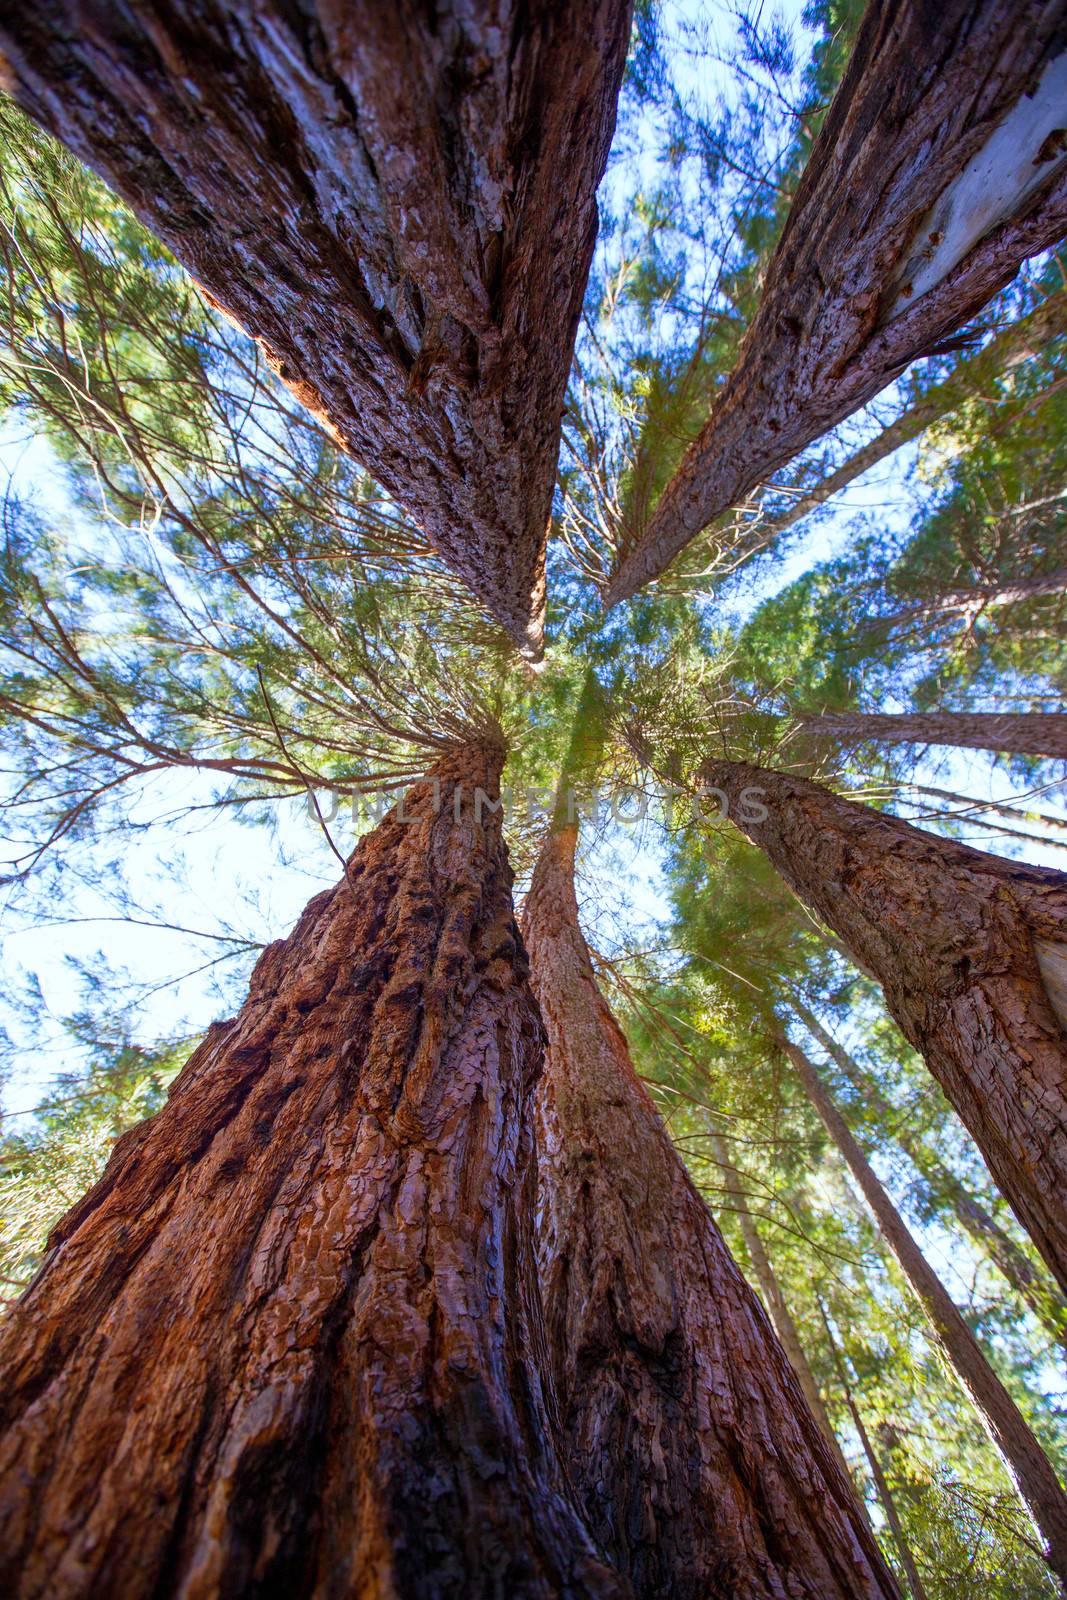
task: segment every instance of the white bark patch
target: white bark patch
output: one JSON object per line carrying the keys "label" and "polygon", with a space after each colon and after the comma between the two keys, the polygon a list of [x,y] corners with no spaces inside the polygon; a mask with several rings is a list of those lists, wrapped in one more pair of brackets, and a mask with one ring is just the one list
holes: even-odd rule
{"label": "white bark patch", "polygon": [[1067,944],[1035,937],[1034,946],[1037,963],[1052,1007],[1065,1030],[1067,1030]]}
{"label": "white bark patch", "polygon": [[1029,195],[1067,163],[1067,56],[1067,52],[1051,60],[1033,94],[1022,96],[987,141],[928,211],[897,280],[900,286],[889,317],[901,314],[948,275],[980,239],[1019,210]]}

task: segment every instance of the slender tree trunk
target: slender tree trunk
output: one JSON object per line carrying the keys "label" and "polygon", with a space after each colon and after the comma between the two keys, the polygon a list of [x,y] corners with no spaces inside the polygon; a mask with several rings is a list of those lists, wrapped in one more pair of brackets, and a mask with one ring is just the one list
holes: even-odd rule
{"label": "slender tree trunk", "polygon": [[1038,1269],[972,1193],[933,1155],[920,1137],[911,1134],[894,1107],[885,1098],[871,1075],[847,1052],[799,997],[793,996],[791,1006],[808,1031],[820,1043],[877,1118],[881,1127],[903,1150],[925,1181],[931,1196],[948,1202],[964,1230],[992,1260],[1008,1283],[1029,1308],[1034,1316],[1060,1344],[1067,1346],[1067,1308],[1051,1283],[1045,1284]]}
{"label": "slender tree trunk", "polygon": [[713,760],[704,769],[705,780],[726,798],[732,820],[767,854],[799,897],[822,917],[848,950],[882,985],[888,1008],[906,1037],[919,1052],[974,1138],[999,1188],[1067,1293],[1067,997],[1061,982],[1067,963],[1067,877],[1054,871],[1008,861],[941,838],[835,794],[810,781],[741,762]]}
{"label": "slender tree trunk", "polygon": [[2,8],[0,41],[4,88],[99,174],[161,238],[216,302],[256,339],[283,380],[424,528],[459,575],[532,657],[542,649],[545,547],[567,379],[596,232],[596,190],[610,145],[630,29],[629,0],[470,0],[464,4],[393,5],[374,0],[291,6],[272,0],[39,0]]}
{"label": "slender tree trunk", "polygon": [[[930,386],[898,419],[845,460],[839,467],[797,497],[787,508],[770,520],[764,530],[769,540],[779,535],[867,471],[922,434],[935,421],[959,408],[969,399],[982,394],[996,378],[1038,352],[1050,341],[1067,330],[1067,291],[1061,290],[1051,295],[1027,315],[1000,332],[978,353],[959,362],[948,379]],[[1060,574],[1061,586],[1067,587],[1067,572]],[[992,600],[990,604],[1009,602]]]}
{"label": "slender tree trunk", "polygon": [[851,1480],[851,1474],[803,1347],[798,1330],[749,1207],[742,1177],[730,1159],[724,1138],[714,1130],[709,1117],[707,1131],[714,1158],[726,1180],[725,1192],[735,1207],[746,1249],[767,1310],[779,1339],[799,1382],[811,1411],[831,1446],[846,1479]]}
{"label": "slender tree trunk", "polygon": [[933,1272],[833,1102],[809,1057],[783,1035],[779,1042],[792,1063],[808,1097],[873,1212],[882,1233],[925,1312],[939,1347],[983,1418],[1046,1545],[1046,1559],[1067,1590],[1067,1498],[1038,1440],[989,1364],[977,1342],[937,1275]]}
{"label": "slender tree trunk", "polygon": [[913,1600],[927,1600],[927,1596],[902,1524],[889,1483],[855,1400],[853,1392],[824,1307],[820,1300],[820,1309],[844,1396],[865,1456],[904,1571]]}
{"label": "slender tree trunk", "polygon": [[884,617],[871,619],[869,632],[879,635],[886,635],[901,627],[920,624],[957,613],[967,616],[975,617],[992,608],[1024,603],[1036,599],[1067,594],[1067,566],[1040,575],[992,587],[975,587],[950,591],[936,596],[929,602]]}
{"label": "slender tree trunk", "polygon": [[524,918],[534,986],[549,1035],[548,1059],[539,1097],[539,1257],[546,1324],[572,1466],[595,1536],[643,1600],[729,1600],[789,1596],[845,1599],[896,1593],[875,1541],[758,1303],[728,1252],[630,1061],[626,1042],[599,991],[578,922],[572,875],[576,829],[564,826],[551,834],[537,863]]}
{"label": "slender tree trunk", "polygon": [[799,723],[811,734],[828,737],[845,744],[874,743],[904,743],[917,746],[935,745],[1028,755],[1047,759],[1067,760],[1067,713],[925,713],[876,714],[850,713],[799,714]]}
{"label": "slender tree trunk", "polygon": [[291,936],[264,951],[237,1019],[212,1028],[177,1080],[163,1111],[121,1139],[101,1180],[56,1229],[44,1266],[4,1325],[0,1446],[2,1590],[18,1600],[292,1595],[389,1597],[622,1596],[629,1594],[595,1555],[559,1459],[534,1260],[531,1096],[542,1061],[542,1031],[527,979],[498,819],[473,815],[473,786],[496,793],[501,751],[471,747],[441,760],[439,812],[427,782],[405,796],[407,824],[394,812],[354,851],[344,881],[310,901]]}
{"label": "slender tree trunk", "polygon": [[1016,272],[1025,258],[1055,243],[1067,229],[1067,164],[1056,134],[1067,84],[1062,5],[1041,0],[949,0],[933,9],[921,0],[890,0],[867,9],[846,71],[806,166],[736,366],[644,528],[629,529],[605,603],[614,605],[660,574],[695,535],[812,442],[862,406],[905,369],[965,324]]}

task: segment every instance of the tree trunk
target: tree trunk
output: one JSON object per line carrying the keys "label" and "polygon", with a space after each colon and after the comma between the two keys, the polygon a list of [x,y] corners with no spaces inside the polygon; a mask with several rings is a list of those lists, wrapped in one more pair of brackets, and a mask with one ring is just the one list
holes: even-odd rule
{"label": "tree trunk", "polygon": [[874,743],[904,743],[918,746],[935,745],[1010,753],[1055,760],[1067,760],[1067,713],[966,713],[879,714],[849,713],[799,714],[798,721],[811,734],[828,737],[845,744]]}
{"label": "tree trunk", "polygon": [[735,368],[644,529],[632,529],[605,601],[614,605],[660,574],[694,536],[812,442],[867,402],[906,368],[967,322],[1016,272],[1024,259],[1053,244],[1067,231],[1067,159],[1057,136],[1067,82],[1060,0],[952,0],[933,8],[917,0],[891,0],[867,8],[848,67],[809,159]]}
{"label": "tree trunk", "polygon": [[572,875],[576,830],[566,826],[550,835],[536,867],[524,918],[534,986],[549,1034],[548,1060],[539,1096],[539,1260],[548,1336],[572,1467],[594,1535],[642,1599],[703,1600],[883,1596],[897,1592],[851,1490],[811,1414],[758,1301],[737,1268],[631,1064],[624,1038],[600,994],[578,922]]}
{"label": "tree trunk", "polygon": [[96,170],[163,240],[216,302],[257,340],[284,381],[425,529],[453,568],[530,655],[541,652],[545,546],[567,378],[597,226],[595,192],[606,160],[629,36],[629,0],[401,5],[369,0],[291,7],[269,0],[44,1],[4,8],[0,31],[4,86],[25,109]]}
{"label": "tree trunk", "polygon": [[882,984],[888,1008],[905,1036],[920,1053],[978,1145],[999,1188],[1067,1293],[1067,997],[1060,976],[1067,959],[1067,876],[988,855],[834,794],[811,781],[741,762],[713,760],[705,765],[704,779],[728,800],[730,818],[766,853],[799,897],[822,917],[848,950]]}
{"label": "tree trunk", "polygon": [[1067,1498],[1038,1440],[988,1362],[971,1331],[923,1255],[826,1090],[813,1064],[802,1050],[783,1036],[778,1041],[794,1066],[807,1095],[877,1219],[879,1228],[924,1310],[943,1355],[976,1406],[1046,1544],[1046,1559],[1067,1590]]}
{"label": "tree trunk", "polygon": [[939,619],[956,613],[975,618],[991,608],[1025,603],[1035,599],[1067,594],[1067,566],[1044,574],[994,587],[970,588],[946,592],[933,598],[930,602],[880,618],[872,619],[868,629],[872,633],[887,635],[899,628]]}
{"label": "tree trunk", "polygon": [[472,786],[496,793],[501,751],[474,747],[441,760],[439,813],[427,781],[405,796],[409,824],[394,811],[355,851],[341,884],[311,900],[291,936],[264,951],[237,1019],[212,1028],[177,1080],[163,1111],[121,1139],[101,1180],[56,1229],[45,1264],[3,1327],[4,1398],[0,1418],[0,1535],[4,1593],[21,1600],[291,1595],[413,1597],[628,1595],[594,1553],[559,1460],[531,1233],[534,1190],[531,1097],[542,1059],[542,1035],[516,925],[499,819],[473,815]]}
{"label": "tree trunk", "polygon": [[844,1396],[872,1476],[873,1481],[897,1550],[913,1600],[927,1600],[927,1595],[906,1537],[889,1483],[855,1400],[851,1386],[825,1311],[820,1300],[820,1309]]}
{"label": "tree trunk", "polygon": [[[1067,291],[1059,290],[1041,303],[1030,313],[1000,332],[979,352],[959,362],[945,381],[931,385],[890,425],[845,460],[839,467],[802,493],[788,507],[764,525],[765,537],[770,541],[904,445],[921,436],[931,424],[985,391],[986,387],[1000,375],[1042,350],[1049,341],[1067,331]],[[1067,586],[1067,572],[1061,574],[1062,586]]]}
{"label": "tree trunk", "polygon": [[868,1107],[873,1110],[884,1132],[898,1144],[923,1178],[932,1198],[944,1198],[965,1231],[994,1263],[1005,1279],[1053,1338],[1067,1348],[1067,1308],[1051,1283],[1043,1284],[1041,1275],[1026,1255],[971,1192],[933,1155],[921,1138],[912,1134],[902,1120],[900,1114],[885,1098],[873,1077],[839,1044],[802,1000],[794,996],[790,1005],[811,1035],[820,1043]]}
{"label": "tree trunk", "polygon": [[771,1321],[800,1385],[812,1414],[822,1429],[847,1480],[851,1482],[851,1474],[803,1347],[796,1325],[749,1207],[742,1177],[730,1159],[724,1138],[714,1130],[708,1118],[708,1135],[715,1161],[726,1178],[725,1192],[735,1207],[746,1249]]}

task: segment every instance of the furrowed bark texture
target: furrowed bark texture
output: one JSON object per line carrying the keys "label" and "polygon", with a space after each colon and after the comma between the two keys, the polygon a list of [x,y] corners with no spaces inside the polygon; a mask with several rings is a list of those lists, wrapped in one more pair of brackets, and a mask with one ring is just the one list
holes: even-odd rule
{"label": "furrowed bark texture", "polygon": [[548,1057],[539,1097],[539,1255],[547,1330],[573,1470],[594,1535],[643,1600],[738,1600],[886,1596],[897,1592],[852,1492],[805,1401],[762,1308],[736,1266],[633,1068],[624,1038],[599,992],[578,922],[573,883],[574,827],[551,836],[537,865],[523,918],[533,982],[548,1032]]}
{"label": "furrowed bark texture", "polygon": [[949,1364],[975,1404],[1046,1544],[1046,1559],[1067,1590],[1067,1498],[1042,1447],[990,1365],[973,1334],[935,1272],[930,1267],[837,1108],[812,1062],[799,1047],[783,1037],[779,1042],[795,1068],[808,1097],[873,1212],[884,1237],[923,1308],[937,1342]]}
{"label": "furrowed bark texture", "polygon": [[[801,900],[814,909],[883,988],[888,1008],[907,1039],[917,1048],[979,1147],[997,1184],[1063,1288],[1067,1291],[1067,1012],[1057,986],[1067,958],[1067,875],[1008,861],[933,835],[843,798],[810,781],[741,762],[712,760],[705,765],[704,780],[727,796],[730,817],[769,857]],[[767,819],[751,822],[755,807],[740,798],[745,789],[760,789]]]}
{"label": "furrowed bark texture", "polygon": [[905,743],[918,746],[937,745],[1027,755],[1046,759],[1067,760],[1067,714],[1063,713],[908,713],[886,714],[847,713],[803,714],[797,719],[809,733],[832,738],[841,743]]}
{"label": "furrowed bark texture", "polygon": [[709,1127],[709,1137],[715,1161],[723,1173],[725,1194],[736,1209],[744,1243],[770,1319],[797,1378],[812,1414],[822,1429],[847,1480],[851,1481],[851,1473],[843,1454],[813,1372],[807,1359],[794,1318],[780,1286],[749,1205],[743,1178],[731,1161],[724,1138]]}
{"label": "furrowed bark texture", "polygon": [[1027,315],[998,334],[977,354],[961,361],[946,381],[932,385],[895,421],[849,457],[836,469],[797,497],[787,509],[772,519],[764,534],[771,537],[783,532],[860,476],[920,435],[934,422],[956,410],[968,400],[983,394],[994,380],[1040,351],[1053,339],[1067,331],[1067,291],[1061,290],[1051,295]]}
{"label": "furrowed bark texture", "polygon": [[0,84],[113,187],[165,242],[216,302],[254,337],[288,385],[427,531],[452,567],[530,655],[540,652],[544,593],[543,562],[566,381],[596,230],[595,191],[607,156],[629,33],[629,0],[474,0],[468,5],[312,0],[293,6],[244,0],[48,0],[29,6],[0,3]]}
{"label": "furrowed bark texture", "polygon": [[542,1058],[542,1030],[529,987],[498,821],[472,818],[468,786],[458,824],[452,807],[457,782],[495,792],[501,753],[469,749],[441,761],[441,814],[433,814],[429,783],[405,797],[412,825],[391,816],[356,849],[343,882],[310,901],[291,936],[265,950],[238,1018],[213,1028],[180,1075],[162,1112],[121,1139],[100,1182],[57,1228],[45,1265],[3,1326],[0,1426],[0,1587],[15,1600],[149,1600],[278,1595],[417,1597],[626,1595],[593,1553],[557,1457],[531,1230],[535,1192],[530,1100]]}
{"label": "furrowed bark texture", "polygon": [[[605,604],[624,600],[661,572],[695,535],[808,445],[870,400],[906,367],[968,321],[1016,272],[1023,261],[1067,233],[1067,159],[1050,129],[1062,96],[1063,60],[1031,101],[1046,71],[1067,48],[1067,12],[1062,0],[955,0],[933,7],[920,0],[869,5],[848,67],[808,162],[735,368],[644,529],[631,529]],[[1027,125],[988,145],[1015,109]],[[976,217],[980,233],[962,254],[944,255],[954,241],[969,240]],[[1028,121],[1028,108],[1039,102],[1048,116]],[[989,168],[983,182],[975,183],[973,162]]]}
{"label": "furrowed bark texture", "polygon": [[794,996],[790,1004],[807,1030],[819,1042],[864,1102],[873,1111],[882,1129],[900,1146],[927,1185],[929,1197],[944,1204],[954,1212],[962,1228],[991,1260],[1049,1334],[1061,1344],[1067,1345],[1067,1305],[1033,1262],[977,1198],[931,1151],[920,1136],[913,1134],[902,1119],[900,1111],[887,1100],[872,1075],[844,1049],[803,1002]]}

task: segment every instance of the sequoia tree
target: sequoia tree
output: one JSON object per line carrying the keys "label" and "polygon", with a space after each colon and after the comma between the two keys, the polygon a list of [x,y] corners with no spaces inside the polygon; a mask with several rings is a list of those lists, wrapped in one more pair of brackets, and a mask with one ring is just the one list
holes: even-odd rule
{"label": "sequoia tree", "polygon": [[539,657],[543,630],[543,561],[565,386],[596,229],[595,191],[606,160],[629,33],[629,0],[523,7],[479,4],[448,12],[366,3],[291,13],[282,6],[190,0],[146,8],[120,0],[102,7],[52,0],[31,10],[7,5],[0,14],[0,69],[4,85],[29,112],[107,180],[185,265],[210,298],[259,342],[273,368],[340,442],[400,501],[525,652]]}
{"label": "sequoia tree", "polygon": [[844,713],[802,714],[799,719],[802,726],[813,735],[831,738],[843,744],[866,742],[953,746],[1067,761],[1067,713],[1000,713],[968,712],[872,714],[874,713]]}
{"label": "sequoia tree", "polygon": [[1066,1292],[1067,1284],[1067,1008],[1063,977],[1067,956],[1067,876],[1051,870],[1004,860],[929,833],[840,796],[806,779],[742,762],[716,759],[704,766],[705,782],[726,797],[731,819],[762,848],[797,895],[821,917],[846,948],[881,983],[888,1008],[909,1041],[918,1049],[977,1144],[1001,1190]]}
{"label": "sequoia tree", "polygon": [[19,1597],[305,1594],[620,1596],[630,1593],[596,1555],[560,1460],[533,1251],[532,1095],[541,1066],[542,1034],[513,910],[499,818],[478,799],[496,800],[503,748],[481,743],[449,753],[355,851],[338,886],[312,899],[291,935],[263,952],[239,1016],[211,1029],[176,1080],[164,1109],[121,1139],[102,1178],[55,1230],[43,1268],[4,1324],[0,1528],[5,1593]]}
{"label": "sequoia tree", "polygon": [[523,921],[534,986],[548,1034],[546,1073],[538,1096],[539,1202],[538,1255],[549,1347],[574,1478],[594,1534],[644,1598],[669,1593],[681,1597],[885,1595],[896,1592],[835,1451],[811,1413],[765,1314],[733,1261],[632,1065],[625,1039],[601,994],[578,920],[573,875],[577,828],[563,821],[550,831],[534,872]]}
{"label": "sequoia tree", "polygon": [[777,1041],[794,1067],[813,1106],[871,1208],[912,1289],[921,1302],[945,1357],[971,1398],[1002,1455],[1044,1541],[1047,1559],[1067,1592],[1067,1496],[1035,1436],[997,1376],[936,1273],[932,1270],[864,1155],[808,1055],[783,1034]]}
{"label": "sequoia tree", "polygon": [[862,406],[919,357],[937,349],[1015,275],[1024,259],[1056,242],[1067,229],[1067,163],[1058,126],[1067,78],[1061,3],[957,0],[932,12],[917,0],[868,7],[843,80],[812,151],[734,370],[645,526],[624,530],[621,558],[606,592],[607,604],[617,603],[660,574],[695,535],[810,443]]}

